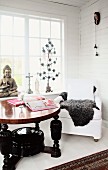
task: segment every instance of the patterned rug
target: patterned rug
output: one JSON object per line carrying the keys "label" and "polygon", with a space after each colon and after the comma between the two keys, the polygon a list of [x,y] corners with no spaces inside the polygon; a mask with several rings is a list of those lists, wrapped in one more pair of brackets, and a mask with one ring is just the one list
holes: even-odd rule
{"label": "patterned rug", "polygon": [[63,164],[47,169],[48,170],[108,170],[108,149],[88,156],[82,158],[69,162]]}

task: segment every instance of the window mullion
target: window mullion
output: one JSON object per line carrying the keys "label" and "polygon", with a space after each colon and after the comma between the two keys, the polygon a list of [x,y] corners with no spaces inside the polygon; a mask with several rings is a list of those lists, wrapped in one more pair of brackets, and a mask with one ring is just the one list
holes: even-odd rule
{"label": "window mullion", "polygon": [[24,63],[24,79],[23,77],[24,84],[26,87],[25,88],[27,89],[28,82],[26,78],[26,76],[29,72],[30,71],[29,64],[29,18],[27,17],[25,17],[25,50]]}
{"label": "window mullion", "polygon": [[25,61],[26,65],[25,69],[25,73],[26,75],[29,71],[29,19],[27,18],[25,18]]}

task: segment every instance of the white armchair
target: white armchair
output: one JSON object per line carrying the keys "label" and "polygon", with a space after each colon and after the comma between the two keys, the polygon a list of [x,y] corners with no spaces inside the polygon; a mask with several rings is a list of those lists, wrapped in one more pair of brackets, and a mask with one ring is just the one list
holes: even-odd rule
{"label": "white armchair", "polygon": [[[82,126],[75,126],[67,110],[65,109],[61,109],[59,116],[59,117],[62,122],[62,133],[70,134],[81,135],[87,136],[91,136],[93,137],[95,141],[97,141],[101,138],[102,132],[102,115],[101,102],[100,98],[98,94],[98,88],[96,82],[89,80],[88,80],[73,79],[69,80],[67,85],[65,91],[68,92],[68,96],[67,100],[70,99],[80,100],[89,99],[94,101],[95,99],[96,105],[99,109],[98,111],[95,107],[94,109],[93,107],[94,113],[93,119],[86,125]],[[93,87],[94,85],[97,89],[94,95],[93,91]]]}

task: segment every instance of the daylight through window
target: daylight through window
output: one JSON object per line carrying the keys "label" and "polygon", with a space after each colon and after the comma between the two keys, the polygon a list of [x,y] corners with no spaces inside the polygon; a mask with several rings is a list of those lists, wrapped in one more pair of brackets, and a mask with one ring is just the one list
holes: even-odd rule
{"label": "daylight through window", "polygon": [[48,38],[50,38],[55,47],[56,51],[56,53],[53,57],[57,58],[57,65],[56,63],[55,68],[59,73],[60,71],[60,75],[55,81],[51,81],[50,84],[54,92],[55,91],[59,91],[61,87],[62,81],[62,72],[63,60],[64,35],[64,31],[63,33],[64,27],[63,20],[59,19],[55,19],[50,17],[45,18],[37,16],[29,16],[12,14],[12,15],[8,14],[0,13],[0,73],[2,78],[2,73],[3,67],[7,64],[11,65],[12,70],[12,74],[16,81],[18,85],[19,89],[25,90],[26,89],[27,91],[28,85],[28,80],[26,77],[29,73],[33,76],[31,79],[31,88],[34,92],[35,90],[35,80],[38,79],[39,81],[40,91],[44,91],[45,93],[46,84],[46,80],[40,80],[40,77],[38,77],[37,72],[39,72],[41,68],[40,65],[40,57],[46,57],[48,56],[42,53],[42,49],[48,41]]}

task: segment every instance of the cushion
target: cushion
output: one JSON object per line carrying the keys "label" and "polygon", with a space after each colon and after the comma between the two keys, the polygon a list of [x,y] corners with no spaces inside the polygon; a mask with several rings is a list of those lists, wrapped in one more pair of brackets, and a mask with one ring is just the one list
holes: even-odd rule
{"label": "cushion", "polygon": [[[59,115],[60,117],[64,118],[71,119],[71,118],[68,111],[66,109],[62,109]],[[94,108],[93,111],[94,109],[94,113],[93,120],[97,120],[101,119],[101,115],[102,117],[101,113],[102,115],[101,110],[98,110]]]}
{"label": "cushion", "polygon": [[76,99],[80,100],[80,99],[82,100],[87,99],[94,100],[94,96],[93,92],[94,86],[96,86],[94,82],[90,80],[76,79],[70,79],[69,81],[68,79],[68,84],[66,86],[68,87],[66,87],[68,94],[68,99]]}

